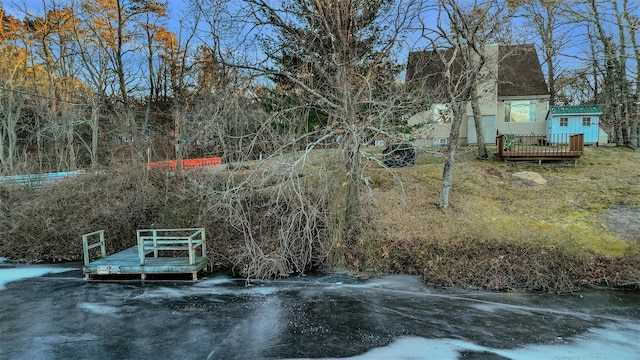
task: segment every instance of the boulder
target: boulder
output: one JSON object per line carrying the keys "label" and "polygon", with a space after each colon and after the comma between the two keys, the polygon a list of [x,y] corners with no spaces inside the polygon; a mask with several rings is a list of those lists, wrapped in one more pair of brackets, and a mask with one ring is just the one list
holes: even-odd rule
{"label": "boulder", "polygon": [[513,174],[514,177],[520,180],[525,184],[530,185],[543,185],[547,183],[547,181],[539,174],[535,172],[525,171],[521,171],[523,172],[518,172]]}

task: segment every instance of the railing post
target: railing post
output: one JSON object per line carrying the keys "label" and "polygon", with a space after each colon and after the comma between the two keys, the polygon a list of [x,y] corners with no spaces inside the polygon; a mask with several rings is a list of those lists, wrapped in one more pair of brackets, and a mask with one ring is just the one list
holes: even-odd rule
{"label": "railing post", "polygon": [[101,256],[102,258],[106,258],[106,248],[105,241],[104,230],[100,230],[100,240]]}
{"label": "railing post", "polygon": [[88,241],[87,234],[86,234],[82,236],[83,246],[84,266],[88,266],[89,264],[89,256]]}
{"label": "railing post", "polygon": [[153,230],[152,231],[153,242],[154,252],[154,257],[157,258],[159,254],[158,249],[157,240],[157,230],[155,229]]}
{"label": "railing post", "polygon": [[574,143],[574,135],[570,135],[569,144],[569,149],[570,151],[574,151],[575,144]]}
{"label": "railing post", "polygon": [[193,237],[197,234],[195,233],[192,234],[188,236],[188,243],[189,261],[190,265],[194,265],[195,263],[195,251],[193,247]]}
{"label": "railing post", "polygon": [[141,230],[137,230],[138,251],[138,253],[141,267],[142,266],[144,266],[145,262],[145,247],[144,240],[141,234]]}
{"label": "railing post", "polygon": [[202,228],[201,231],[201,235],[202,243],[201,247],[202,251],[202,257],[206,257],[206,239],[205,228]]}

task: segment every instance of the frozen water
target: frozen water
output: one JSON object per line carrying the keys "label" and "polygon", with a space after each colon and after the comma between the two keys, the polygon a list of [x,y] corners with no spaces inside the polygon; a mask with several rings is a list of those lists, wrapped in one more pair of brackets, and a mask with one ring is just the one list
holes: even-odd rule
{"label": "frozen water", "polygon": [[243,296],[263,296],[273,294],[281,290],[272,286],[265,286],[263,282],[257,285],[241,286],[247,281],[243,279],[233,279],[227,276],[220,276],[209,279],[205,279],[195,284],[185,287],[174,287],[164,286],[154,287],[147,289],[142,293],[135,297],[139,299],[175,299],[198,296],[222,295]]}
{"label": "frozen water", "polygon": [[353,360],[386,360],[390,359],[401,360],[459,360],[462,354],[476,353],[484,356],[495,355],[492,359],[499,357],[515,360],[538,360],[542,358],[547,360],[588,359],[636,360],[640,357],[639,348],[636,343],[640,332],[640,325],[629,323],[625,327],[613,326],[592,329],[584,335],[579,337],[574,341],[567,341],[559,340],[560,344],[527,346],[522,348],[506,350],[482,346],[463,340],[453,339],[429,339],[414,337],[399,338],[387,346],[373,349],[362,354],[347,358]]}
{"label": "frozen water", "polygon": [[229,276],[224,275],[220,275],[212,278],[207,278],[198,282],[198,283],[194,284],[195,287],[209,287],[217,285],[227,284],[231,284],[236,283],[237,279],[235,279]]}
{"label": "frozen water", "polygon": [[[497,293],[427,287],[415,276],[391,276],[365,281],[338,275],[311,276],[270,281],[248,281],[227,276],[216,276],[196,282],[84,282],[79,268],[68,274],[36,277],[40,274],[67,270],[54,267],[26,267],[0,295],[0,359],[130,359],[151,358],[174,359],[383,359],[540,359],[633,359],[640,351],[640,293],[589,290],[574,294],[558,295],[518,293]],[[0,268],[0,279],[9,279],[10,272],[18,268]]]}
{"label": "frozen water", "polygon": [[83,302],[78,304],[79,308],[87,311],[94,314],[105,315],[114,315],[119,312],[119,308],[117,307],[104,304],[90,303]]}
{"label": "frozen water", "polygon": [[18,267],[6,268],[0,268],[0,290],[4,290],[6,283],[23,279],[35,277],[39,277],[43,275],[53,273],[57,273],[69,271],[74,269],[57,267],[35,266],[16,266]]}

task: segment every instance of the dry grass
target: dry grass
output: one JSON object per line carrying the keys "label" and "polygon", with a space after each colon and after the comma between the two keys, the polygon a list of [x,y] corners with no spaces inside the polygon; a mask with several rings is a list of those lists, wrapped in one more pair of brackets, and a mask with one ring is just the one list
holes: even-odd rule
{"label": "dry grass", "polygon": [[[555,163],[539,165],[519,163],[504,164],[496,159],[481,161],[467,156],[458,162],[450,208],[443,211],[436,207],[442,168],[432,157],[421,156],[416,167],[397,170],[397,180],[385,169],[371,167],[367,173],[375,182],[368,194],[368,211],[374,229],[366,240],[361,241],[361,248],[351,256],[358,269],[375,273],[395,271],[423,274],[427,281],[444,285],[461,284],[466,286],[495,289],[532,289],[550,291],[566,291],[585,283],[610,283],[611,276],[602,275],[604,263],[616,264],[618,284],[640,284],[640,270],[633,263],[637,258],[640,235],[634,240],[623,240],[613,233],[606,221],[610,207],[617,205],[639,206],[640,200],[640,153],[625,149],[589,147],[577,167]],[[536,171],[549,182],[544,185],[529,186],[519,181],[511,175],[519,171]]]}
{"label": "dry grass", "polygon": [[[640,288],[640,235],[622,240],[607,224],[610,208],[621,205],[640,207],[640,153],[626,149],[589,147],[577,167],[556,164],[536,165],[517,163],[505,164],[494,159],[482,161],[474,159],[474,148],[464,149],[457,164],[450,208],[442,211],[436,207],[442,172],[442,157],[436,153],[420,154],[416,167],[388,170],[371,160],[363,175],[368,185],[362,194],[368,231],[356,244],[344,246],[335,230],[341,213],[340,158],[331,150],[260,162],[186,172],[181,176],[144,172],[137,168],[111,168],[106,175],[85,176],[37,191],[0,189],[0,255],[17,259],[54,261],[81,259],[81,234],[99,229],[106,229],[111,252],[132,245],[137,228],[160,227],[206,227],[211,263],[217,266],[235,269],[244,276],[256,277],[285,276],[325,266],[346,266],[361,274],[405,273],[421,275],[428,283],[498,290],[522,289],[555,292],[570,291],[586,284],[601,284]],[[532,187],[514,179],[513,172],[538,171],[549,183]],[[231,182],[245,184],[235,192],[227,188]],[[295,169],[294,176],[285,176],[285,169]],[[365,149],[379,157],[380,149]]]}

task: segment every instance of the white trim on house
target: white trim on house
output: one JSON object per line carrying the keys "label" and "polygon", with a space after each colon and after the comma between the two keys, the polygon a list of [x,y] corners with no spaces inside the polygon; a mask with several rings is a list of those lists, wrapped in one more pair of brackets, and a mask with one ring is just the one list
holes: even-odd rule
{"label": "white trim on house", "polygon": [[526,100],[537,100],[544,101],[550,99],[550,95],[528,95],[526,96],[498,96],[498,101],[507,101]]}

